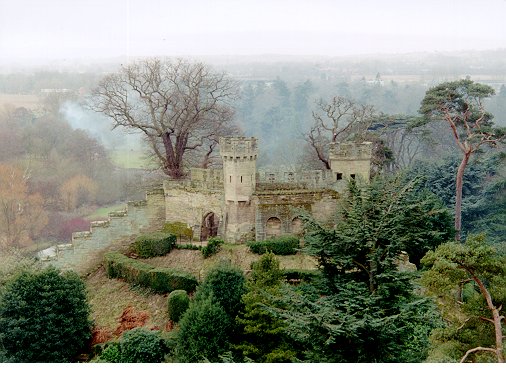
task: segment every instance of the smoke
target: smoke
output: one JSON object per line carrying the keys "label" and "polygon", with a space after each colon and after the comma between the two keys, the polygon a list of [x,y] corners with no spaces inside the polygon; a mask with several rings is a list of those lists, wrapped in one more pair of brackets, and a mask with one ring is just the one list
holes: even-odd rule
{"label": "smoke", "polygon": [[111,150],[125,149],[134,150],[138,150],[142,149],[141,142],[142,142],[140,134],[133,134],[119,128],[112,131],[112,122],[106,117],[93,111],[85,109],[79,103],[72,101],[67,101],[60,107],[60,112],[68,123],[75,129],[80,129],[85,131],[91,136],[103,144],[106,149]]}

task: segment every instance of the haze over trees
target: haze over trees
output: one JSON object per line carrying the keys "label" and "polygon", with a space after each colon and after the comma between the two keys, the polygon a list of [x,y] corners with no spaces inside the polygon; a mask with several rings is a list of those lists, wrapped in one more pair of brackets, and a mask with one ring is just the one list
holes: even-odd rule
{"label": "haze over trees", "polygon": [[234,111],[231,104],[237,97],[236,84],[223,73],[214,72],[206,65],[182,60],[172,61],[168,60],[148,59],[123,67],[119,73],[109,75],[101,81],[93,93],[93,98],[90,105],[93,110],[103,113],[113,120],[114,128],[121,127],[142,132],[147,143],[164,173],[172,178],[182,178],[185,174],[185,160],[190,152],[200,158],[202,167],[208,167],[219,137],[233,134],[238,132],[232,121]]}
{"label": "haze over trees", "polygon": [[[504,123],[506,88],[495,82],[496,96],[491,87],[460,78],[471,71],[468,60],[478,63],[471,52],[469,58],[435,55],[423,59],[325,60],[307,58],[300,62],[225,62],[219,66],[230,74],[214,71],[208,66],[183,60],[145,60],[119,69],[112,65],[88,73],[46,72],[0,76],[0,92],[38,93],[44,88],[71,90],[54,95],[41,94],[41,109],[4,107],[0,114],[0,232],[3,246],[16,251],[7,254],[0,270],[0,361],[32,359],[36,355],[48,360],[72,361],[83,348],[90,322],[83,317],[71,327],[83,327],[79,344],[59,345],[61,329],[54,326],[70,316],[51,300],[64,301],[67,294],[78,295],[73,301],[82,301],[82,287],[75,283],[72,294],[58,288],[63,283],[54,272],[46,279],[58,292],[54,296],[37,279],[38,272],[20,272],[33,266],[19,254],[35,250],[33,243],[68,241],[73,231],[90,229],[85,216],[97,207],[130,199],[129,183],[135,173],[148,182],[153,174],[147,170],[123,171],[111,161],[109,148],[85,126],[94,123],[92,118],[81,124],[71,124],[69,110],[80,111],[84,94],[96,87],[93,108],[114,122],[110,126],[144,134],[147,147],[165,177],[182,178],[191,166],[212,167],[219,164],[215,148],[220,135],[241,134],[258,136],[260,147],[259,167],[325,168],[317,153],[325,157],[330,142],[374,140],[385,162],[368,185],[356,179],[340,195],[339,212],[320,223],[307,217],[300,252],[318,264],[318,270],[280,270],[281,255],[265,254],[247,270],[224,264],[206,274],[196,293],[188,295],[179,317],[159,316],[161,332],[136,329],[97,349],[98,362],[456,362],[460,361],[487,362],[504,360],[503,342],[505,290],[504,243],[506,232],[506,157],[498,140],[498,150],[487,147],[503,134],[493,128],[491,112],[495,113],[496,124]],[[456,209],[456,189],[462,185],[460,237],[467,242],[449,242],[457,228],[449,211]],[[225,245],[204,263],[235,256],[234,250],[248,252],[244,245]],[[22,326],[25,332],[33,327],[43,338],[26,340],[26,351],[13,344]],[[128,288],[128,295],[151,309],[152,295],[137,288]],[[483,57],[481,72],[502,75],[505,66]],[[110,310],[114,302],[99,294],[91,308]],[[36,327],[26,323],[26,315],[36,315]],[[22,298],[35,296],[40,303],[24,303]],[[49,311],[51,319],[37,312],[37,306]],[[178,255],[194,248],[183,244]],[[458,168],[469,152],[464,171]],[[101,272],[92,275],[96,287]],[[484,231],[488,238],[473,235]],[[455,69],[449,72],[449,63],[455,63]],[[105,128],[103,118],[95,122]],[[202,256],[197,249],[192,257]],[[87,109],[91,117],[99,115]]]}

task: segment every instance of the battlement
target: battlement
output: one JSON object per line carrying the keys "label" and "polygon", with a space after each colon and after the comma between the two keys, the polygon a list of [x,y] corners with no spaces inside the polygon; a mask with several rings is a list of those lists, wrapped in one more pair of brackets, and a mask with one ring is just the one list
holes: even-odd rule
{"label": "battlement", "polygon": [[256,160],[258,153],[257,139],[254,137],[222,137],[219,142],[220,148],[220,154],[223,158],[223,160],[230,159],[234,159],[247,158]]}
{"label": "battlement", "polygon": [[351,142],[339,143],[335,142],[330,144],[329,155],[330,160],[370,160],[372,155],[372,150],[373,146],[372,142],[355,143]]}
{"label": "battlement", "polygon": [[294,171],[285,170],[283,171],[274,171],[271,170],[267,171],[259,171],[258,176],[258,182],[264,184],[273,184],[278,183],[289,184],[300,187],[309,188],[322,188],[332,186],[335,181],[333,173],[328,170],[316,170]]}

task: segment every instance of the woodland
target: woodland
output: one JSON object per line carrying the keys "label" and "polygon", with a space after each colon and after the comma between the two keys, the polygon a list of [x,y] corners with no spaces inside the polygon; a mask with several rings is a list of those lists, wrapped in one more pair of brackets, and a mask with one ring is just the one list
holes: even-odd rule
{"label": "woodland", "polygon": [[[2,104],[0,112],[0,362],[328,362],[504,362],[506,283],[506,84],[475,81],[464,57],[454,56],[455,69],[446,70],[447,59],[388,60],[292,61],[237,62],[220,65],[180,59],[145,59],[120,67],[103,66],[95,71],[33,71],[0,75],[0,96],[36,96],[37,104]],[[57,269],[34,260],[35,253],[48,245],[69,242],[72,232],[88,230],[91,220],[101,219],[124,202],[142,198],[143,192],[167,177],[176,180],[186,176],[190,167],[220,167],[217,151],[219,136],[254,135],[260,142],[259,168],[329,169],[326,149],[331,142],[374,142],[370,181],[351,180],[340,199],[338,213],[321,223],[301,212],[305,228],[300,237],[269,239],[266,243],[226,244],[216,237],[205,244],[193,244],[184,224],[160,224],[160,229],[112,246],[82,272]],[[491,75],[499,75],[501,66],[490,61],[481,67]]]}

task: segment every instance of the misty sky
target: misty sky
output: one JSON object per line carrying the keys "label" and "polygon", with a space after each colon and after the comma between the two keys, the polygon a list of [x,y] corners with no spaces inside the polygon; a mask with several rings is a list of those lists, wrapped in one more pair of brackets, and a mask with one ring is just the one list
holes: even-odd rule
{"label": "misty sky", "polygon": [[333,0],[86,0],[0,0],[0,63],[55,59],[127,57],[158,55],[238,55],[261,54],[306,55],[341,55],[422,51],[450,51],[466,49],[494,49],[506,47],[506,0]]}

